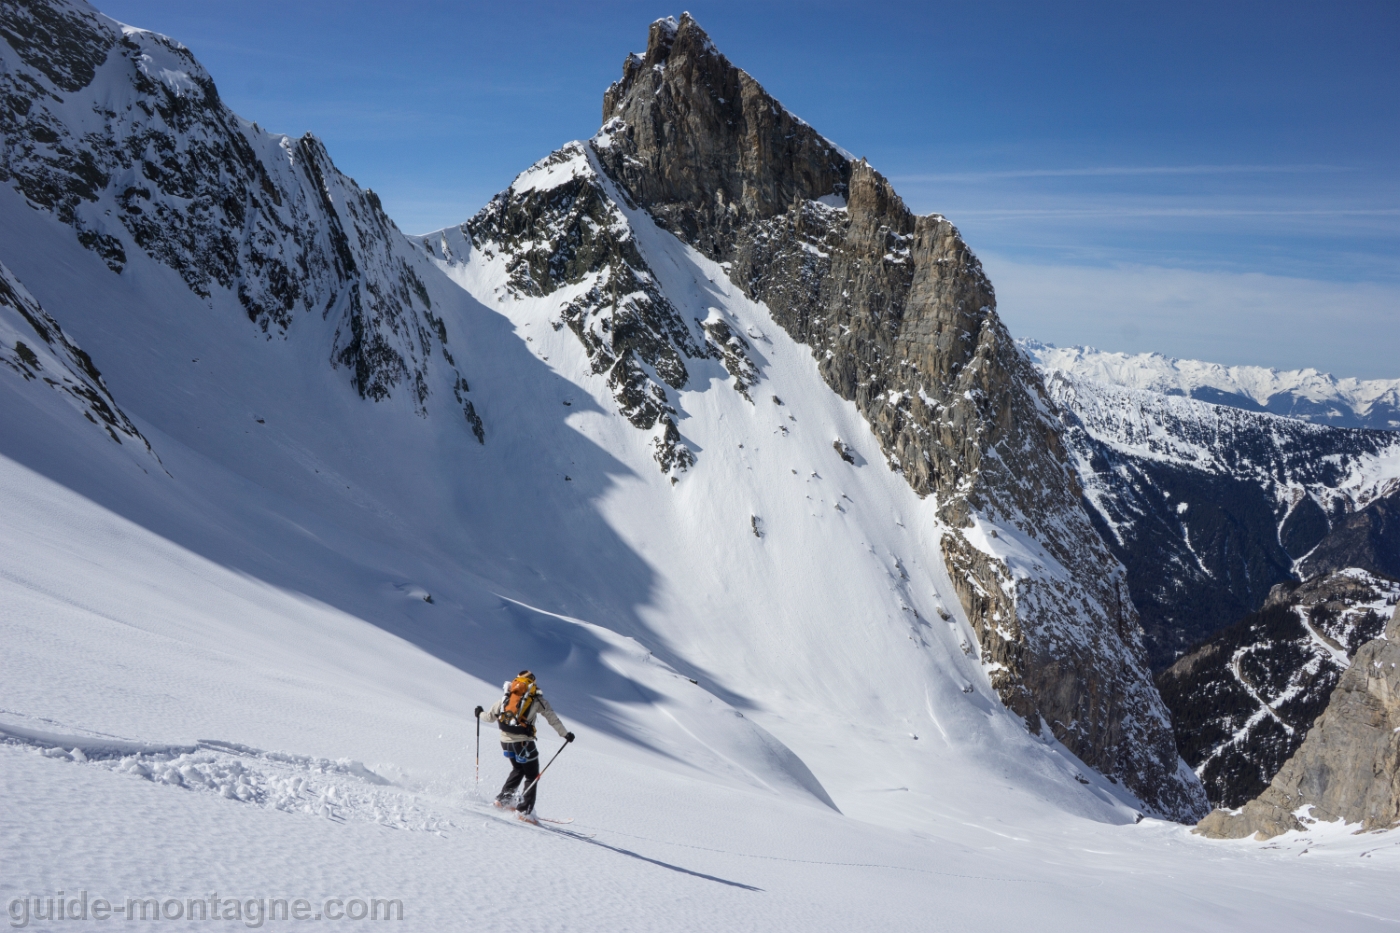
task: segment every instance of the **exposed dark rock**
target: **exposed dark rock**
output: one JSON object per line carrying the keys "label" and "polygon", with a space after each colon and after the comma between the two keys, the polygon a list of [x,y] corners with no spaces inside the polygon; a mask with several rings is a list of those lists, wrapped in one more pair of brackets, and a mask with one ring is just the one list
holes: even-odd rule
{"label": "exposed dark rock", "polygon": [[[138,442],[157,462],[149,443],[129,417],[119,407],[89,355],[69,340],[60,327],[4,265],[0,263],[0,365],[16,372],[27,381],[44,384],[69,398],[86,419],[101,428],[115,443],[122,444],[124,438]],[[27,336],[33,344],[24,342]]]}
{"label": "exposed dark rock", "polygon": [[1358,567],[1395,578],[1400,578],[1400,487],[1395,492],[1373,501],[1360,510],[1342,517],[1301,563],[1300,570],[1307,575],[1326,573],[1345,567]]}
{"label": "exposed dark rock", "polygon": [[1396,607],[1384,635],[1361,646],[1304,742],[1260,794],[1236,812],[1218,809],[1199,822],[1195,831],[1214,838],[1268,838],[1318,821],[1360,824],[1360,831],[1387,829],[1400,824],[1400,608]]}
{"label": "exposed dark rock", "polygon": [[712,355],[718,357],[734,380],[733,386],[749,403],[754,402],[748,391],[757,383],[759,374],[749,355],[750,347],[742,337],[735,333],[728,323],[721,319],[700,322],[712,350]]}
{"label": "exposed dark rock", "polygon": [[1157,676],[1157,684],[1171,712],[1181,756],[1199,774],[1213,806],[1237,808],[1259,794],[1305,739],[1358,648],[1381,633],[1392,606],[1400,597],[1400,583],[1353,568],[1311,579],[1305,583],[1276,585],[1263,608],[1220,632]]}
{"label": "exposed dark rock", "polygon": [[44,74],[58,90],[73,92],[86,87],[92,80],[96,70],[106,59],[110,46],[100,17],[93,10],[57,5],[47,0],[6,0],[4,16],[0,18],[0,36],[11,46],[26,65]]}

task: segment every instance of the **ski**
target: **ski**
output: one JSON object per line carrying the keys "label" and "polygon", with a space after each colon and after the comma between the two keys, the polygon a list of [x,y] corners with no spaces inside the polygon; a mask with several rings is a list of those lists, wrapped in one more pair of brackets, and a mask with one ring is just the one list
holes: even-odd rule
{"label": "ski", "polygon": [[573,818],[559,819],[553,819],[541,817],[537,817],[540,821],[563,825],[573,823],[574,819]]}

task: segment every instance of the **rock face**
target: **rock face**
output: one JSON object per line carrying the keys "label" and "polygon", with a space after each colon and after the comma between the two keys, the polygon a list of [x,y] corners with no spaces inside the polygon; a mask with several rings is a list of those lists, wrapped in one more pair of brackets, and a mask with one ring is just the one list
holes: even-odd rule
{"label": "rock face", "polygon": [[159,462],[146,439],[114,399],[89,355],[69,339],[53,319],[4,265],[0,263],[0,364],[35,386],[44,385],[61,395],[90,422],[118,444],[134,440],[154,461]]}
{"label": "rock face", "polygon": [[1300,563],[1301,572],[1307,574],[1327,573],[1341,567],[1354,566],[1370,568],[1377,572],[1400,580],[1400,488],[1393,493],[1374,500],[1365,507],[1340,519]]}
{"label": "rock face", "polygon": [[1385,829],[1400,825],[1400,607],[1395,609],[1384,636],[1364,644],[1339,682],[1326,709],[1298,751],[1289,759],[1262,794],[1238,811],[1215,810],[1199,823],[1195,831],[1214,838],[1242,838],[1252,834],[1261,839],[1304,827],[1307,822],[1341,820],[1347,824],[1360,824],[1361,831]]}
{"label": "rock face", "polygon": [[685,388],[690,378],[688,360],[719,359],[734,378],[734,387],[746,397],[757,376],[745,341],[721,321],[686,321],[663,292],[636,245],[632,229],[616,203],[589,147],[573,142],[528,169],[466,224],[454,230],[415,238],[427,254],[453,272],[476,249],[492,264],[500,263],[504,286],[513,298],[559,296],[564,304],[553,326],[567,328],[580,340],[594,373],[605,374],[620,412],[638,429],[652,432],[657,464],[673,477],[693,464],[695,455],[681,440],[672,394]]}
{"label": "rock face", "polygon": [[1302,584],[1276,585],[1262,609],[1218,633],[1157,676],[1157,684],[1172,714],[1180,754],[1199,776],[1213,805],[1234,808],[1257,796],[1304,741],[1360,647],[1381,634],[1395,604],[1400,603],[1400,582],[1353,568],[1313,578]]}
{"label": "rock face", "polygon": [[[328,359],[345,370],[359,395],[379,402],[398,392],[423,415],[430,392],[430,358],[440,354],[444,383],[462,397],[466,384],[446,347],[446,330],[433,311],[412,249],[382,210],[377,197],[337,171],[320,141],[310,135],[297,139],[265,132],[225,108],[209,75],[184,46],[164,36],[117,25],[82,2],[19,0],[0,7],[0,180],[15,188],[34,209],[51,212],[120,275],[133,250],[141,250],[177,272],[194,294],[207,298],[215,288],[235,294],[253,325],[273,337],[283,337],[305,317],[325,324]],[[464,397],[460,408],[479,435],[480,421]]]}
{"label": "rock face", "polygon": [[645,53],[631,56],[604,99],[603,128],[591,144],[598,163],[630,202],[645,208],[663,226],[727,269],[732,281],[769,308],[780,327],[811,348],[826,383],[864,413],[894,468],[922,495],[932,495],[951,530],[942,540],[943,557],[978,634],[990,677],[1004,701],[1036,731],[1046,728],[1086,761],[1127,786],[1159,813],[1188,819],[1204,805],[1200,788],[1176,756],[1167,714],[1150,681],[1124,573],[1092,528],[1042,380],[996,316],[994,289],[955,227],[938,215],[912,215],[883,176],[862,160],[854,160],[793,115],[720,54],[692,18],[654,22]]}
{"label": "rock face", "polygon": [[1329,427],[1145,390],[1110,385],[1060,370],[1044,370],[1046,386],[1061,413],[1065,435],[1094,520],[1108,546],[1125,566],[1132,599],[1142,615],[1149,656],[1154,669],[1163,670],[1189,649],[1262,606],[1274,586],[1349,568],[1400,578],[1400,512],[1400,432]]}

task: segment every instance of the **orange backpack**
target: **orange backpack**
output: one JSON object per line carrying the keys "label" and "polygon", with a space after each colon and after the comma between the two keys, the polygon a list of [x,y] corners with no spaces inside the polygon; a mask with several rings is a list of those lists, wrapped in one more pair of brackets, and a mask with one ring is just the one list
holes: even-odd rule
{"label": "orange backpack", "polygon": [[529,726],[528,713],[539,691],[532,676],[523,674],[505,685],[505,692],[501,706],[500,721],[509,725],[524,727]]}

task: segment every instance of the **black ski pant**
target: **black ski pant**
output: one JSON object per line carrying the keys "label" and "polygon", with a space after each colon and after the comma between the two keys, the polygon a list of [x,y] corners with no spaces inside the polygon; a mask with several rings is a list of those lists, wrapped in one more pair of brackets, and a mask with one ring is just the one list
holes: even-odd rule
{"label": "black ski pant", "polygon": [[525,741],[512,743],[502,743],[503,755],[512,761],[512,769],[496,800],[505,802],[516,794],[523,781],[527,787],[523,799],[517,806],[517,811],[530,814],[534,810],[537,788],[536,778],[539,774],[539,753],[535,741]]}

